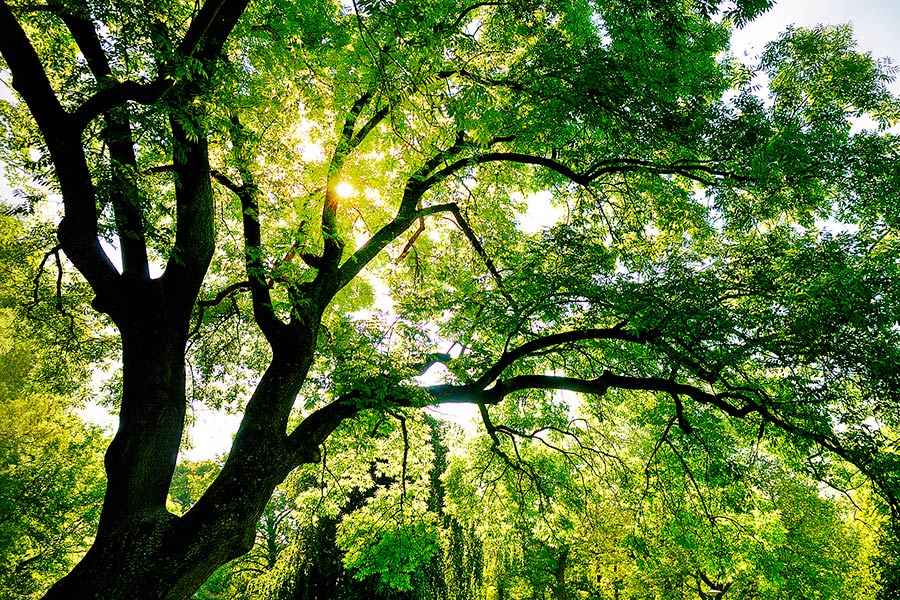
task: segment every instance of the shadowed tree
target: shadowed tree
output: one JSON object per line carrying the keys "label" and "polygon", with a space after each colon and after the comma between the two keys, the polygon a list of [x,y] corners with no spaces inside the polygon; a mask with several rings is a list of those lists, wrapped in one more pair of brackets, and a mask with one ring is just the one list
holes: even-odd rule
{"label": "shadowed tree", "polygon": [[[515,424],[499,422],[494,404],[533,401],[551,425],[564,413],[551,391],[567,390],[596,398],[615,388],[666,394],[684,429],[691,428],[690,406],[781,429],[852,463],[871,478],[893,510],[897,503],[897,305],[895,136],[877,131],[852,132],[849,118],[864,115],[885,126],[897,115],[897,103],[886,90],[889,66],[855,50],[847,27],[790,31],[770,46],[759,65],[774,94],[768,103],[752,93],[753,69],[721,57],[730,32],[770,6],[768,1],[491,2],[298,0],[250,4],[244,0],[117,2],[66,0],[27,2],[0,2],[0,50],[18,99],[3,104],[3,155],[24,185],[62,198],[58,246],[94,290],[93,309],[108,316],[121,338],[122,381],[118,430],[105,456],[107,487],[95,543],[77,567],[49,591],[47,598],[188,598],[220,565],[252,548],[257,523],[275,487],[298,465],[321,461],[320,446],[339,425],[363,413],[442,402],[476,403],[496,449],[515,461],[504,438]],[[218,477],[184,515],[168,512],[166,502],[185,426],[189,390],[194,398],[233,403],[244,416]],[[526,202],[548,202],[567,208],[565,220],[534,234],[520,223]],[[362,315],[373,301],[373,278],[390,286],[394,314]],[[853,234],[829,236],[816,226],[829,217],[854,225]],[[428,386],[415,377],[440,362],[447,368],[442,384]]]}

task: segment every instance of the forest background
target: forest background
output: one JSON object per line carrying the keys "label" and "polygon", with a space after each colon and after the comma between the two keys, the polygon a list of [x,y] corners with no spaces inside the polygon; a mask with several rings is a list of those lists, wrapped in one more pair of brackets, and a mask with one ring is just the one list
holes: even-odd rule
{"label": "forest background", "polygon": [[[848,27],[790,29],[759,56],[726,57],[727,30],[749,24],[769,3],[576,4],[304,3],[252,8],[236,25],[235,46],[191,53],[165,40],[214,39],[228,2],[197,34],[203,10],[161,2],[159,23],[99,4],[4,5],[4,56],[19,94],[4,101],[5,153],[12,185],[2,222],[2,478],[0,484],[3,595],[38,598],[74,567],[49,594],[114,597],[289,598],[848,598],[896,598],[897,238],[896,99],[892,64],[858,52]],[[202,442],[208,430],[186,428],[194,413],[186,409],[169,432],[132,433],[142,407],[102,463],[111,435],[83,421],[81,408],[97,400],[115,414],[128,398],[120,340],[134,326],[147,353],[180,357],[168,382],[156,383],[158,366],[143,355],[137,380],[166,389],[183,372],[182,402],[249,417],[233,457],[144,463]],[[307,345],[285,371],[303,376],[285,387],[283,408],[254,406],[293,326]],[[186,310],[105,272],[84,232],[123,275],[196,288]],[[57,135],[46,90],[35,90],[13,23],[28,35],[67,114]],[[444,401],[472,403],[484,434],[458,430],[420,407]],[[209,234],[190,236],[196,214],[209,214],[217,232],[213,267],[190,262]],[[282,420],[293,446],[282,456],[257,429]],[[226,501],[253,507],[234,524],[212,509]],[[195,559],[204,527],[226,554]],[[79,190],[68,153],[77,145],[90,176]],[[117,538],[152,557],[135,568]],[[125,306],[132,301],[140,314],[167,313],[150,329]],[[106,76],[91,55],[91,38],[110,59]],[[96,201],[93,226],[82,219],[86,189]],[[66,237],[58,213],[88,229]],[[153,394],[135,393],[134,407],[154,406]],[[172,558],[174,578],[158,577]],[[111,373],[98,390],[97,368]]]}

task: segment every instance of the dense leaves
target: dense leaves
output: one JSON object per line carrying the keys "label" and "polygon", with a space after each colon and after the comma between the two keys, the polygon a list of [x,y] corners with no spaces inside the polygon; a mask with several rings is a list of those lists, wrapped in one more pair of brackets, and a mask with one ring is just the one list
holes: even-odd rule
{"label": "dense leaves", "polygon": [[[244,566],[269,570],[278,562],[279,517],[294,506],[269,502],[279,485],[304,464],[321,465],[318,490],[307,481],[289,502],[313,498],[332,525],[294,530],[335,540],[348,573],[392,591],[412,592],[420,568],[451,556],[457,515],[435,500],[433,434],[411,410],[442,402],[477,405],[486,437],[475,444],[490,483],[469,483],[468,516],[489,506],[480,485],[508,509],[494,542],[482,536],[486,580],[497,595],[547,589],[559,598],[603,580],[668,590],[728,584],[731,595],[807,590],[816,572],[835,598],[865,588],[865,557],[842,584],[834,563],[869,553],[841,503],[819,492],[814,481],[849,490],[862,474],[888,519],[900,514],[897,446],[898,251],[896,226],[898,101],[888,91],[893,65],[857,50],[849,27],[790,28],[768,46],[756,66],[728,56],[729,34],[770,7],[767,1],[496,2],[307,0],[108,3],[54,1],[44,5],[0,4],[0,49],[18,98],[3,102],[2,156],[29,203],[61,196],[60,249],[92,287],[92,308],[110,318],[121,337],[120,427],[105,459],[108,483],[94,550],[49,596],[188,597],[224,563],[247,553],[261,521],[274,545]],[[230,453],[220,465],[174,473],[190,400],[244,414]],[[595,530],[623,570],[589,574],[578,526],[590,504],[611,518]],[[801,546],[825,556],[816,564],[787,563]],[[324,493],[324,473],[339,482],[345,496]],[[603,462],[584,471],[572,453]],[[353,492],[366,500],[356,511],[346,505]],[[615,494],[584,494],[607,484]]]}
{"label": "dense leaves", "polygon": [[77,556],[87,550],[96,527],[103,492],[102,451],[108,441],[99,429],[85,425],[75,410],[75,399],[83,380],[83,364],[64,350],[77,342],[85,324],[72,313],[78,309],[76,289],[65,301],[55,301],[55,285],[45,286],[47,275],[37,271],[41,257],[36,252],[36,232],[28,233],[19,219],[0,215],[0,271],[4,283],[0,291],[0,574],[0,594],[6,597],[35,598],[72,567]]}

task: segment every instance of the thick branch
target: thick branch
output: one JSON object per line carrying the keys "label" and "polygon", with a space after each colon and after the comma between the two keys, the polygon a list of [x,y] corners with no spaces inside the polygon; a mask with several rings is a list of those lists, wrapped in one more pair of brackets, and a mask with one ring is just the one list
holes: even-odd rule
{"label": "thick branch", "polygon": [[184,56],[194,56],[198,58],[212,58],[219,55],[225,42],[248,4],[248,0],[207,0],[197,13],[178,48],[178,53]]}
{"label": "thick branch", "polygon": [[[603,395],[610,389],[617,389],[666,393],[676,398],[687,397],[699,403],[713,406],[729,416],[741,419],[756,413],[761,419],[803,439],[814,442],[852,464],[879,487],[886,501],[895,509],[900,503],[890,481],[879,473],[867,458],[842,445],[840,441],[829,435],[805,429],[774,413],[766,402],[758,400],[752,390],[711,393],[693,385],[656,377],[641,377],[617,375],[605,370],[599,377],[589,380],[570,377],[542,375],[523,375],[496,382],[492,387],[485,389],[514,359],[508,356],[527,354],[524,346],[514,350],[474,383],[462,385],[437,385],[424,388],[438,403],[471,403],[482,407],[500,402],[507,396],[515,392],[529,389],[564,390],[586,394]],[[531,343],[533,351],[553,344],[541,339]],[[683,412],[677,406],[676,413]],[[672,422],[679,419],[677,414]]]}
{"label": "thick branch", "polygon": [[[220,56],[225,42],[248,4],[248,0],[208,0],[199,10],[176,51],[176,57],[210,63]],[[146,83],[131,81],[117,82],[102,88],[82,104],[74,113],[75,121],[81,129],[98,116],[129,101],[147,105],[157,102],[164,95],[181,82],[172,76],[172,65],[163,65],[155,79]],[[207,76],[211,71],[211,65],[207,65]]]}
{"label": "thick branch", "polygon": [[81,143],[80,132],[60,104],[53,90],[39,57],[5,1],[0,0],[0,52],[12,74],[12,86],[21,96],[29,108],[46,142],[54,163],[64,202],[65,215],[59,227],[59,238],[67,255],[85,276],[98,295],[106,298],[102,305],[120,294],[117,271],[100,246],[97,236],[98,231],[95,192]]}
{"label": "thick branch", "polygon": [[242,182],[237,183],[218,171],[212,169],[210,173],[214,179],[237,195],[241,203],[244,244],[244,260],[252,302],[255,320],[269,343],[274,348],[285,325],[277,316],[272,306],[270,289],[266,279],[268,271],[263,261],[263,251],[260,220],[259,191],[248,159],[247,134],[239,119],[235,116],[231,120],[230,133],[236,159],[236,166]]}
{"label": "thick branch", "polygon": [[5,0],[0,0],[0,50],[12,74],[12,86],[22,97],[31,111],[45,138],[57,138],[56,130],[62,126],[66,127],[70,125],[69,117],[59,102],[38,56],[23,30],[10,9]]}
{"label": "thick branch", "polygon": [[301,461],[306,457],[313,462],[317,461],[317,450],[343,421],[353,416],[360,411],[358,395],[349,394],[315,411],[303,420],[288,437],[288,446],[298,457]]}
{"label": "thick branch", "polygon": [[[149,279],[149,269],[139,188],[134,181],[136,164],[130,120],[124,108],[115,108],[105,113],[106,126],[102,134],[109,148],[114,182],[110,190],[110,199],[113,207],[122,256],[123,272],[145,279]],[[87,6],[80,7],[86,12],[76,14],[60,3],[57,10],[82,53],[100,89],[108,87],[112,81],[112,72],[108,59],[89,15]]]}
{"label": "thick branch", "polygon": [[72,114],[73,120],[79,129],[83,129],[95,118],[130,101],[143,105],[151,105],[159,101],[162,96],[174,86],[176,80],[160,77],[151,82],[143,83],[129,80],[120,82],[115,82],[110,85],[99,90],[82,103]]}
{"label": "thick branch", "polygon": [[515,152],[488,152],[454,162],[432,175],[435,182],[443,179],[469,166],[494,162],[506,162],[545,167],[582,186],[587,186],[604,176],[617,173],[644,172],[660,175],[679,175],[699,182],[705,185],[712,185],[716,182],[697,174],[701,173],[716,178],[726,178],[738,181],[749,181],[749,178],[726,171],[717,169],[701,162],[685,162],[663,163],[633,159],[612,159],[598,162],[586,171],[579,172],[566,165],[551,158]]}
{"label": "thick branch", "polygon": [[175,293],[172,297],[188,315],[192,309],[213,254],[215,244],[213,196],[211,187],[207,140],[205,131],[193,131],[190,135],[179,121],[173,118],[170,122],[174,142],[173,149],[173,169],[175,178],[176,220],[175,241],[167,264],[164,281],[169,292]]}

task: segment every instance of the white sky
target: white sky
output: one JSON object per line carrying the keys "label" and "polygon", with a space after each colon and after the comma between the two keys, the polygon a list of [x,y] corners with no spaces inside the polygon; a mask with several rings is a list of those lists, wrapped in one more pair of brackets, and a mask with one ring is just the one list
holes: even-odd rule
{"label": "white sky", "polygon": [[[779,2],[769,11],[743,29],[736,32],[732,38],[732,48],[735,55],[743,58],[745,53],[749,62],[762,51],[764,44],[778,36],[790,24],[807,27],[823,23],[830,24],[851,23],[860,49],[871,52],[876,58],[893,57],[895,63],[900,62],[900,0],[784,0]],[[900,91],[900,87],[895,81],[894,89]]]}
{"label": "white sky", "polygon": [[[861,50],[870,51],[876,58],[895,57],[895,63],[900,62],[900,0],[783,0],[768,12],[742,30],[736,32],[733,37],[732,52],[752,65],[767,41],[772,40],[790,24],[801,26],[811,26],[822,23],[836,24],[852,22],[855,36]],[[238,420],[233,416],[218,416],[205,408],[195,407],[197,421],[201,429],[192,433],[194,447],[184,453],[185,457],[194,460],[210,458],[227,452],[232,434],[236,431]],[[108,416],[100,413],[106,411],[92,411],[88,416],[108,424]],[[6,197],[9,191],[0,177],[0,194]],[[0,84],[0,97],[7,97],[8,91]],[[900,84],[895,81],[893,89],[900,94]],[[440,411],[455,413],[457,409]]]}

